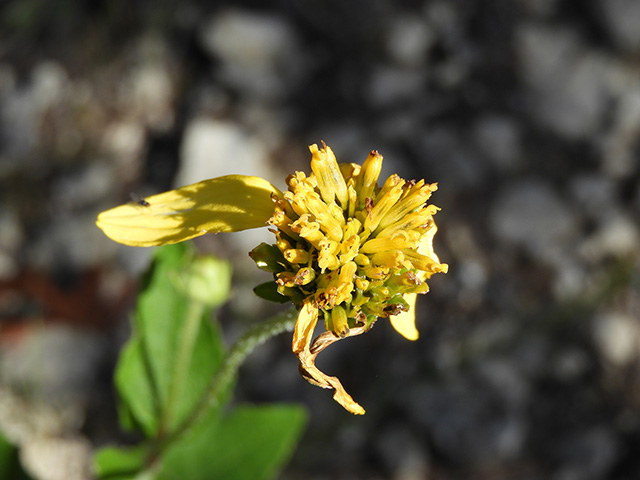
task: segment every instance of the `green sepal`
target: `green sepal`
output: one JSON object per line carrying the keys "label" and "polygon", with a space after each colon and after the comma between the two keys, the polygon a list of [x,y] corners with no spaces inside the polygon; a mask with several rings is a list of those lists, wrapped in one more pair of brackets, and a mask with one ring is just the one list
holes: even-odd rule
{"label": "green sepal", "polygon": [[257,296],[266,300],[278,303],[285,303],[291,300],[290,298],[280,294],[277,290],[277,284],[273,281],[260,284],[253,289],[254,292]]}
{"label": "green sepal", "polygon": [[271,245],[263,242],[251,251],[249,255],[260,269],[272,273],[278,273],[284,271],[287,263],[284,257],[276,245]]}

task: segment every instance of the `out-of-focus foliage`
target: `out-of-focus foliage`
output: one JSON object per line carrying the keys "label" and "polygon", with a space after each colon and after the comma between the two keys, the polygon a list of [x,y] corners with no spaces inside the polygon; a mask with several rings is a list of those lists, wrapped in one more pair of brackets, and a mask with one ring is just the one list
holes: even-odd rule
{"label": "out-of-focus foliage", "polygon": [[[140,295],[135,316],[134,334],[123,350],[117,367],[115,380],[120,399],[119,409],[122,426],[128,430],[140,431],[146,437],[142,444],[131,448],[108,447],[100,451],[95,457],[95,474],[102,479],[121,479],[141,476],[155,478],[215,478],[252,479],[271,478],[289,457],[306,422],[305,410],[295,406],[236,407],[227,412],[223,410],[230,397],[230,388],[223,389],[216,398],[209,399],[211,383],[221,368],[226,351],[219,328],[211,320],[212,310],[228,299],[230,282],[230,269],[227,263],[211,258],[195,258],[192,250],[183,244],[159,248]],[[185,285],[198,285],[201,290],[206,282],[212,295],[205,304],[201,295],[191,295]],[[197,412],[204,408],[208,409],[201,416]]]}
{"label": "out-of-focus foliage", "polygon": [[0,431],[0,479],[23,480],[28,480],[32,478],[22,469],[19,458],[17,448],[8,441]]}

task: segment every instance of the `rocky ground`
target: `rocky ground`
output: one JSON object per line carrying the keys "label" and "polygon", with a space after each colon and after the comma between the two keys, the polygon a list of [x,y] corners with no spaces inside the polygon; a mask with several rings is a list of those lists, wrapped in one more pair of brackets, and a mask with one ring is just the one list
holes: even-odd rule
{"label": "rocky ground", "polygon": [[[538,0],[322,1],[160,2],[22,0],[2,2],[0,15],[0,428],[22,446],[23,457],[40,479],[85,479],[87,458],[92,448],[123,439],[116,430],[111,375],[118,350],[128,335],[127,319],[134,299],[137,275],[147,266],[149,251],[114,245],[93,226],[97,212],[128,200],[132,192],[143,196],[228,172],[261,175],[281,187],[288,171],[309,169],[307,145],[324,139],[341,161],[362,162],[374,147],[385,156],[385,173],[439,182],[436,251],[450,266],[449,275],[433,277],[430,293],[418,302],[421,340],[407,344],[383,320],[367,335],[341,342],[322,355],[323,369],[338,376],[369,413],[357,418],[343,412],[325,393],[302,382],[284,336],[259,349],[244,368],[236,396],[243,401],[294,401],[309,405],[312,421],[283,479],[587,480],[640,478],[640,407],[640,3],[629,0]],[[271,307],[250,296],[257,274],[246,253],[262,236],[250,232],[199,240],[200,249],[233,259],[237,271],[234,298],[220,315],[230,339]]]}

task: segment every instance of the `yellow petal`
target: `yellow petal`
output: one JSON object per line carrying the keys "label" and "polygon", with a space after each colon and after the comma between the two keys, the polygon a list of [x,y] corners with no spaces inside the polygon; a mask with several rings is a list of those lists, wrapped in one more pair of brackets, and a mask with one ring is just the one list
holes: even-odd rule
{"label": "yellow petal", "polygon": [[409,304],[409,310],[389,317],[392,325],[396,331],[409,340],[416,341],[419,337],[419,333],[415,325],[415,307],[417,294],[408,294],[404,296],[404,300]]}
{"label": "yellow petal", "polygon": [[203,181],[146,198],[144,202],[126,204],[101,213],[98,217],[96,224],[109,237],[117,242],[132,246],[153,246],[176,243],[208,233],[231,232],[265,226],[266,222],[274,213],[274,203],[271,198],[272,193],[281,197],[281,192],[264,179],[254,176],[230,175]]}
{"label": "yellow petal", "polygon": [[309,348],[311,341],[318,319],[318,307],[311,301],[305,301],[301,310],[295,325],[292,342],[292,349],[293,353],[298,354]]}

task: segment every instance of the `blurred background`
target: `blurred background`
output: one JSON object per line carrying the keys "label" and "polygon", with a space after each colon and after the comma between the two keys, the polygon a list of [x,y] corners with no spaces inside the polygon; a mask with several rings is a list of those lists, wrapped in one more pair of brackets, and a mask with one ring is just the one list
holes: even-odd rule
{"label": "blurred background", "polygon": [[[120,346],[127,340],[139,273],[148,265],[150,250],[115,245],[93,225],[100,210],[181,185],[228,173],[259,175],[282,188],[288,172],[309,170],[308,144],[326,141],[341,162],[362,162],[373,148],[386,157],[383,173],[440,183],[431,201],[439,206],[436,251],[451,270],[430,280],[431,292],[418,300],[419,341],[407,343],[383,320],[369,334],[338,343],[318,358],[322,369],[340,377],[349,392],[368,410],[364,417],[352,417],[331,400],[331,395],[300,380],[287,334],[256,350],[243,369],[235,398],[243,402],[299,402],[310,408],[310,424],[282,479],[580,480],[640,478],[640,143],[640,2],[629,0],[348,0],[176,1],[5,0],[0,2],[0,430],[21,447],[21,456],[36,479],[84,479],[92,449],[129,440],[118,429],[111,378]],[[252,296],[251,287],[268,279],[245,254],[258,242],[271,239],[267,231],[199,238],[199,250],[233,260],[235,271],[234,299],[218,315],[229,341],[277,308]]]}

